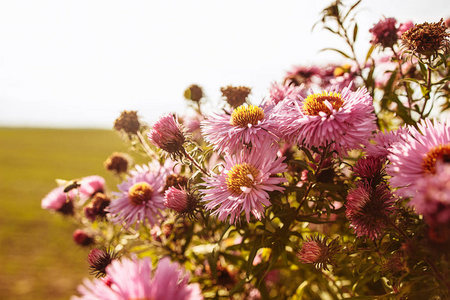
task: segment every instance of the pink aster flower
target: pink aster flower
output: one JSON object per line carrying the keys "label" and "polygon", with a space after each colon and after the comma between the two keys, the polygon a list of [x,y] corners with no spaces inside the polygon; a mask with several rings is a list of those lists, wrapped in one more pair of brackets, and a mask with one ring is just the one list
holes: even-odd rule
{"label": "pink aster flower", "polygon": [[339,93],[336,88],[332,89],[328,92],[317,93],[309,95],[308,97],[297,100],[287,99],[279,103],[274,110],[276,119],[280,122],[279,129],[285,140],[301,144],[308,147],[317,146],[325,146],[333,142],[332,149],[339,151],[361,148],[361,144],[364,144],[371,134],[376,128],[374,110],[371,97],[365,88],[359,89],[354,93],[347,87]]}
{"label": "pink aster flower", "polygon": [[111,219],[115,224],[123,222],[126,227],[134,223],[144,223],[147,221],[152,226],[154,225],[158,216],[161,216],[161,212],[164,208],[162,190],[165,184],[164,177],[165,173],[159,170],[155,172],[148,171],[148,167],[141,166],[137,171],[133,171],[132,176],[122,183],[117,186],[121,192],[114,192],[115,199],[112,200],[108,210],[112,216]]}
{"label": "pink aster flower", "polygon": [[120,260],[113,260],[106,268],[106,279],[95,279],[91,281],[84,279],[84,285],[78,286],[78,292],[83,296],[79,297],[73,296],[71,300],[92,300],[96,299],[101,300],[120,300],[143,299],[160,299],[183,300],[199,300],[203,298],[198,284],[188,284],[189,276],[180,266],[178,263],[171,263],[169,258],[164,258],[159,261],[156,270],[152,277],[152,266],[149,258],[138,259],[134,255],[132,259],[124,258]]}
{"label": "pink aster flower", "polygon": [[204,178],[205,184],[208,188],[200,191],[205,194],[203,201],[209,202],[204,207],[209,210],[215,210],[212,215],[217,215],[220,221],[224,221],[229,217],[230,224],[239,223],[241,212],[245,212],[247,222],[250,222],[250,212],[260,221],[264,212],[264,206],[270,206],[269,196],[268,192],[273,191],[284,191],[283,187],[279,186],[280,183],[286,182],[286,178],[273,176],[287,170],[286,164],[282,163],[283,158],[277,158],[277,152],[278,148],[266,142],[263,147],[252,150],[243,150],[233,155],[225,156],[225,164],[224,168],[220,173]]}
{"label": "pink aster flower", "polygon": [[73,202],[69,199],[64,191],[64,186],[59,186],[53,190],[42,199],[41,206],[44,209],[60,212],[60,213],[69,215],[73,214]]}
{"label": "pink aster flower", "polygon": [[184,151],[183,145],[186,141],[184,130],[178,122],[173,115],[169,114],[161,117],[153,126],[152,130],[148,133],[148,137],[151,142],[156,146],[162,149],[170,154],[176,154],[181,155]]}
{"label": "pink aster flower", "polygon": [[386,18],[381,20],[368,31],[371,32],[373,36],[372,37],[371,43],[377,45],[375,44],[380,44],[384,48],[391,47],[397,42],[398,36],[397,32],[396,23],[397,22],[395,18]]}
{"label": "pink aster flower", "polygon": [[79,201],[82,206],[86,201],[94,196],[97,192],[103,193],[105,190],[105,179],[102,177],[97,175],[93,175],[82,178],[78,183],[81,186],[77,189],[79,190],[73,189],[68,192],[68,196],[72,199],[76,199],[77,195],[80,197]]}
{"label": "pink aster flower", "polygon": [[298,86],[288,85],[276,83],[272,83],[269,93],[269,97],[263,102],[262,107],[272,107],[274,106],[286,98],[293,99],[297,99],[299,95],[306,96],[306,92],[303,88]]}
{"label": "pink aster flower", "polygon": [[350,191],[347,197],[346,210],[346,216],[358,237],[366,236],[373,240],[377,238],[382,232],[389,220],[389,216],[394,209],[393,205],[394,199],[392,194],[385,183],[380,184],[375,188],[373,188],[368,184],[361,181],[357,188]]}
{"label": "pink aster flower", "polygon": [[394,144],[388,156],[390,163],[386,168],[387,174],[391,176],[390,183],[394,187],[399,189],[395,192],[401,196],[414,196],[416,193],[415,183],[426,175],[436,173],[436,166],[437,162],[450,163],[450,125],[435,121],[434,125],[428,118],[417,124],[418,130],[412,126],[409,126],[410,137],[409,135],[405,142],[399,142]]}
{"label": "pink aster flower", "polygon": [[400,128],[386,132],[379,131],[372,136],[373,141],[371,143],[367,143],[365,150],[368,155],[376,157],[386,157],[390,152],[393,145],[398,142],[404,142],[408,139],[409,131],[408,127],[400,127]]}
{"label": "pink aster flower", "polygon": [[415,207],[417,213],[422,214],[428,223],[433,226],[448,226],[450,223],[450,165],[439,163],[436,167],[437,171],[436,174],[425,175],[416,182],[415,187],[417,191],[417,195],[415,195],[409,204]]}
{"label": "pink aster flower", "polygon": [[241,105],[230,113],[214,114],[201,123],[201,129],[204,136],[205,140],[213,145],[214,150],[221,152],[234,153],[246,147],[254,147],[260,150],[265,140],[278,141],[277,128],[277,122],[271,118],[271,108],[264,109],[258,106],[250,105]]}

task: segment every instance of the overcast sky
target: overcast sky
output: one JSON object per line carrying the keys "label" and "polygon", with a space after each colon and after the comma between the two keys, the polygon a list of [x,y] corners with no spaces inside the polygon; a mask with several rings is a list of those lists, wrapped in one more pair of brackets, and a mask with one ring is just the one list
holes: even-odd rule
{"label": "overcast sky", "polygon": [[[323,47],[342,46],[336,38],[318,26],[311,32],[312,25],[320,19],[320,11],[332,1],[318,0],[280,0],[276,1],[250,0],[237,0],[217,1],[211,0],[119,1],[109,0],[7,1],[0,1],[0,126],[77,127],[93,127],[110,128],[122,110],[137,110],[147,123],[152,123],[162,114],[168,112],[183,113],[186,107],[182,92],[192,83],[200,84],[211,99],[217,101],[220,96],[220,87],[228,85],[245,85],[252,88],[251,100],[257,104],[265,96],[271,83],[282,79],[285,72],[295,65],[319,64],[340,58],[329,53],[317,53]],[[394,17],[400,22],[411,20],[417,23],[438,21],[442,17],[450,17],[450,0],[382,0],[372,1],[366,0],[361,3],[357,18],[360,27],[359,54],[368,49],[370,37],[368,31],[382,16]]]}

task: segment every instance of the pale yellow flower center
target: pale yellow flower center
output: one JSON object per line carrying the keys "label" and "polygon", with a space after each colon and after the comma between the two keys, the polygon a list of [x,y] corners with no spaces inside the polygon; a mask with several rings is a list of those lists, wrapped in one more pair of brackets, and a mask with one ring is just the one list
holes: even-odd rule
{"label": "pale yellow flower center", "polygon": [[263,120],[265,115],[263,109],[257,106],[251,105],[245,106],[247,105],[241,105],[233,111],[231,116],[230,123],[232,126],[246,127],[250,124],[253,125],[257,125],[259,121]]}
{"label": "pale yellow flower center", "polygon": [[304,113],[311,116],[315,116],[319,115],[319,112],[323,112],[327,114],[327,115],[331,115],[332,111],[330,109],[325,103],[325,100],[329,102],[334,110],[338,110],[342,105],[344,101],[341,97],[340,93],[328,92],[325,91],[321,93],[310,94],[304,101],[303,104],[302,109]]}
{"label": "pale yellow flower center", "polygon": [[237,164],[233,166],[231,170],[227,173],[226,184],[229,190],[237,194],[241,194],[241,193],[246,191],[253,186],[255,180],[259,173],[259,170],[253,166],[244,162],[243,164]]}
{"label": "pale yellow flower center", "polygon": [[141,205],[142,203],[147,201],[151,199],[153,192],[153,188],[146,182],[139,182],[137,183],[136,183],[130,188],[128,192],[129,200],[130,204],[131,204],[135,206]]}

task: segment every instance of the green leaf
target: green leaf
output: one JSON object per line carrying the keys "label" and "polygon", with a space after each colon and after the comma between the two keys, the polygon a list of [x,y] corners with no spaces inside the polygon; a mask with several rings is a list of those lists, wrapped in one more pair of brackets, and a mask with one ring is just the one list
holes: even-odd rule
{"label": "green leaf", "polygon": [[246,273],[246,277],[248,278],[253,268],[253,262],[258,250],[260,249],[261,243],[261,237],[256,237],[256,238],[253,244],[253,247],[249,254],[247,262]]}
{"label": "green leaf", "polygon": [[375,48],[375,45],[372,44],[372,45],[368,51],[365,59],[365,63],[367,63],[367,62],[371,56],[371,55]]}
{"label": "green leaf", "polygon": [[334,51],[340,54],[349,59],[352,59],[350,55],[347,54],[340,50],[333,48],[324,48],[320,50],[320,52],[329,50]]}
{"label": "green leaf", "polygon": [[353,31],[353,42],[355,42],[357,37],[358,30],[358,26],[357,23],[355,23]]}
{"label": "green leaf", "polygon": [[232,295],[236,293],[237,292],[241,291],[242,287],[247,283],[247,279],[245,278],[244,278],[238,282],[229,292],[230,295]]}

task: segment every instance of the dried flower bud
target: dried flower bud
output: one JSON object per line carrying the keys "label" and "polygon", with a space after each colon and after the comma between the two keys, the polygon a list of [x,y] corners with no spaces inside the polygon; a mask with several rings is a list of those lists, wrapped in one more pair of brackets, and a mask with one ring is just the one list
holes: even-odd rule
{"label": "dried flower bud", "polygon": [[235,87],[231,86],[224,87],[222,87],[221,90],[223,96],[231,107],[236,108],[245,103],[248,96],[251,92],[251,90],[249,87],[241,86]]}
{"label": "dried flower bud", "polygon": [[334,255],[338,253],[341,248],[338,244],[338,238],[331,240],[329,243],[327,238],[322,239],[319,235],[314,237],[308,237],[306,242],[304,242],[300,251],[297,257],[304,263],[309,263],[314,265],[314,267],[318,269],[321,268],[328,271],[328,264],[334,265]]}
{"label": "dried flower bud", "polygon": [[89,263],[90,274],[95,275],[95,277],[99,278],[100,277],[104,277],[106,274],[106,268],[113,260],[117,258],[117,253],[116,253],[112,250],[106,250],[93,248],[90,252],[87,259]]}
{"label": "dried flower bud", "polygon": [[201,87],[195,84],[193,84],[186,89],[184,93],[184,97],[189,100],[191,100],[195,102],[199,102],[204,95]]}
{"label": "dried flower bud", "polygon": [[78,229],[74,231],[73,236],[73,240],[79,245],[86,246],[90,245],[94,243],[94,240],[92,236],[91,236],[83,230],[79,229]]}
{"label": "dried flower bud", "polygon": [[405,45],[408,50],[419,55],[423,55],[428,58],[432,57],[437,55],[439,51],[447,52],[449,50],[450,42],[450,35],[447,30],[447,26],[442,18],[439,22],[435,23],[429,23],[417,24],[412,28],[404,33],[403,32],[402,38]]}
{"label": "dried flower bud", "polygon": [[105,194],[101,193],[97,193],[86,207],[84,207],[84,212],[86,217],[91,221],[95,221],[97,217],[103,219],[105,218],[107,213],[106,209],[110,203],[110,200]]}
{"label": "dried flower bud", "polygon": [[170,187],[186,187],[188,182],[188,178],[182,175],[178,174],[170,174],[172,175],[167,176],[165,185],[164,190],[165,191]]}
{"label": "dried flower bud", "polygon": [[151,142],[156,146],[162,149],[170,154],[178,155],[182,155],[184,151],[183,145],[186,141],[186,139],[182,128],[173,115],[169,114],[162,117],[154,124],[152,130],[148,133],[148,137]]}
{"label": "dried flower bud", "polygon": [[123,111],[120,117],[115,120],[114,125],[114,129],[117,131],[123,131],[130,135],[133,134],[137,134],[141,126],[137,113],[137,111]]}
{"label": "dried flower bud", "polygon": [[360,177],[362,179],[366,180],[371,183],[373,187],[374,187],[380,183],[382,179],[385,174],[384,170],[383,165],[384,158],[371,156],[367,156],[362,158],[357,161],[356,165],[353,170],[355,175]]}
{"label": "dried flower bud", "polygon": [[109,171],[111,171],[117,174],[124,173],[126,173],[128,169],[129,162],[129,158],[125,155],[121,153],[115,152],[114,151],[107,159],[104,163],[105,168]]}

